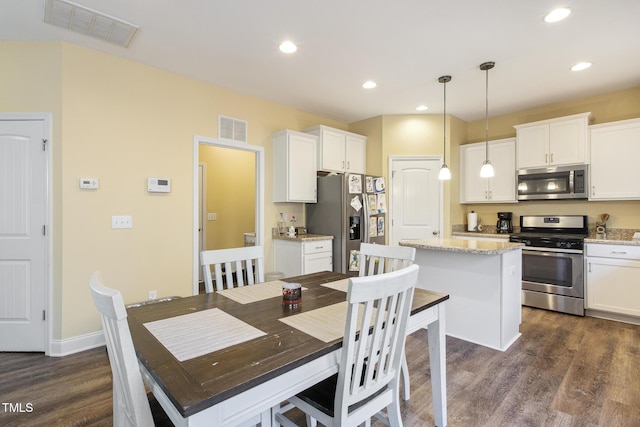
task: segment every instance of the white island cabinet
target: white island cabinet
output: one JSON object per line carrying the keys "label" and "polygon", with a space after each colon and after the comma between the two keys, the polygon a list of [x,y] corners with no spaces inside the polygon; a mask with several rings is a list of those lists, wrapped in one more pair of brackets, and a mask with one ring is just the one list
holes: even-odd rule
{"label": "white island cabinet", "polygon": [[423,289],[449,294],[450,298],[446,303],[446,334],[450,336],[502,351],[507,350],[520,336],[519,326],[521,322],[521,282],[522,244],[516,243],[479,240],[444,239],[426,239],[424,240],[402,240],[399,245],[417,248],[415,262],[420,268],[417,287]]}

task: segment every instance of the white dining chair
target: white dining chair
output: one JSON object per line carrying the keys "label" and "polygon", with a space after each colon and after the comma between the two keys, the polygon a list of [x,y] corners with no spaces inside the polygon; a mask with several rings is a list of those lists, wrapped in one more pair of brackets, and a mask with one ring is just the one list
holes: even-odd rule
{"label": "white dining chair", "polygon": [[[372,417],[377,416],[386,408],[386,421],[391,427],[402,426],[400,409],[399,384],[401,365],[406,337],[406,330],[419,268],[416,264],[403,269],[372,276],[350,278],[347,295],[348,308],[338,374],[331,377],[290,398],[290,402],[306,414],[308,425],[311,417],[326,426],[346,426],[369,425]],[[277,422],[285,426],[296,426],[283,412],[277,412],[273,415]],[[359,333],[369,330],[369,334]]]}
{"label": "white dining chair", "polygon": [[[416,249],[412,247],[383,245],[379,244],[361,243],[360,250],[360,257],[359,276],[367,276],[389,272],[398,270],[412,265],[415,259]],[[403,400],[410,400],[410,379],[406,357],[403,355],[402,368]]]}
{"label": "white dining chair", "polygon": [[359,276],[366,276],[388,272],[395,271],[413,264],[415,257],[416,249],[412,247],[400,246],[394,246],[379,244],[361,243],[360,248],[360,257]]}
{"label": "white dining chair", "polygon": [[95,306],[101,315],[103,329],[113,377],[113,426],[142,427],[155,426],[134,348],[127,320],[127,312],[120,292],[104,286],[99,272],[94,272],[90,278],[90,286]]}
{"label": "white dining chair", "polygon": [[265,282],[264,263],[264,250],[263,246],[250,246],[244,247],[215,250],[208,250],[200,252],[200,262],[203,269],[205,284],[205,290],[208,294],[214,291],[214,277],[215,279],[215,289],[219,291],[239,286],[250,285]]}

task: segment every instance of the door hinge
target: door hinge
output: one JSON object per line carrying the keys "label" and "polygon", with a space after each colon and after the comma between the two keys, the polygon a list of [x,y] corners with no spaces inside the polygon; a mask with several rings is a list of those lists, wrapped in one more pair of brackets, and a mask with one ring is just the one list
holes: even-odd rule
{"label": "door hinge", "polygon": [[45,321],[46,321],[46,310],[43,310],[42,313],[42,320]]}
{"label": "door hinge", "polygon": [[43,225],[42,230],[43,236],[46,236],[46,225]]}
{"label": "door hinge", "polygon": [[47,139],[42,139],[42,150],[45,151],[46,151],[46,149]]}

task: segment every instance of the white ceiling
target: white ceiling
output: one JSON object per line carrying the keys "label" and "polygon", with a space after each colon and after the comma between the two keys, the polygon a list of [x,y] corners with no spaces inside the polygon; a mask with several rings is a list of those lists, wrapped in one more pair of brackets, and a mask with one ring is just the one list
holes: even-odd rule
{"label": "white ceiling", "polygon": [[[485,118],[485,73],[477,68],[482,62],[495,61],[497,66],[489,72],[489,108],[491,116],[640,85],[640,0],[528,0],[176,0],[75,0],[79,4],[141,27],[128,49],[43,23],[44,0],[3,0],[0,17],[0,40],[59,40],[74,43],[319,115],[348,123],[380,115],[417,113],[415,107],[423,102],[430,107],[426,114],[442,114],[443,88],[437,77],[448,74],[454,78],[447,85],[447,112],[467,121]],[[546,24],[542,16],[557,6],[570,7],[573,13],[562,23]],[[300,47],[293,56],[280,53],[277,45],[285,39],[291,39]],[[594,63],[590,69],[577,73],[568,69],[580,60]],[[369,79],[377,81],[377,88],[365,91],[360,84]]]}

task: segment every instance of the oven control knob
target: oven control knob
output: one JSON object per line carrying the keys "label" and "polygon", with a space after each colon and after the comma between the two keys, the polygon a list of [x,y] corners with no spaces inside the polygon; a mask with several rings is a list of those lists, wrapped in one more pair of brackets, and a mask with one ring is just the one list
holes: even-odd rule
{"label": "oven control knob", "polygon": [[562,248],[563,245],[562,242],[557,242],[556,245],[558,248]]}

